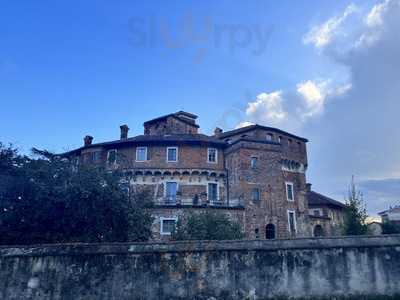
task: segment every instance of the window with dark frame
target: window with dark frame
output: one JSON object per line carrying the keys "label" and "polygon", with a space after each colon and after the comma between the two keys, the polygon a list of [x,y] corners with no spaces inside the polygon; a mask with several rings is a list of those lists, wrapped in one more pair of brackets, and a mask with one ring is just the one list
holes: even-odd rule
{"label": "window with dark frame", "polygon": [[257,168],[257,166],[258,158],[256,157],[251,157],[251,168],[253,169]]}
{"label": "window with dark frame", "polygon": [[215,183],[208,183],[208,199],[210,202],[214,202],[218,200],[218,185]]}
{"label": "window with dark frame", "polygon": [[117,150],[113,149],[114,150],[109,150],[107,156],[107,161],[109,164],[113,164],[116,163],[117,157]]}
{"label": "window with dark frame", "polygon": [[167,162],[177,162],[178,160],[178,148],[176,147],[168,147],[167,150]]}
{"label": "window with dark frame", "polygon": [[288,211],[288,218],[289,232],[292,234],[296,233],[296,227],[295,212],[293,211]]}
{"label": "window with dark frame", "polygon": [[176,219],[172,218],[171,219],[165,218],[166,219],[162,219],[161,230],[161,234],[168,235],[172,234],[174,231],[176,227],[176,223],[177,223]]}
{"label": "window with dark frame", "polygon": [[101,156],[101,152],[99,151],[94,151],[96,152],[92,152],[91,155],[91,160],[92,162],[96,162],[100,161]]}
{"label": "window with dark frame", "polygon": [[208,162],[212,163],[216,163],[217,161],[217,149],[213,148],[208,148]]}
{"label": "window with dark frame", "polygon": [[147,161],[148,157],[147,159],[147,147],[137,147],[136,150],[136,161],[140,162]]}
{"label": "window with dark frame", "polygon": [[275,239],[275,225],[270,223],[271,224],[267,224],[266,229],[266,239]]}
{"label": "window with dark frame", "polygon": [[287,200],[290,201],[294,201],[294,194],[293,187],[293,183],[291,183],[287,182],[286,185],[286,190]]}
{"label": "window with dark frame", "polygon": [[253,188],[252,193],[252,200],[255,201],[260,201],[261,197],[260,193],[261,195],[261,193],[259,188]]}
{"label": "window with dark frame", "polygon": [[255,238],[258,239],[260,238],[259,233],[259,228],[256,228],[255,231]]}
{"label": "window with dark frame", "polygon": [[165,189],[166,202],[169,204],[175,204],[176,202],[176,198],[177,194],[178,186],[177,182],[166,182]]}

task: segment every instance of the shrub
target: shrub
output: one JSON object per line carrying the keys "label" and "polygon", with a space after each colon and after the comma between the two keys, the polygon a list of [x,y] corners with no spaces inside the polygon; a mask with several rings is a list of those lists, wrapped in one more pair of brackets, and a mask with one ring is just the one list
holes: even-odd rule
{"label": "shrub", "polygon": [[147,209],[151,202],[147,193],[134,193],[130,196],[121,187],[121,174],[107,172],[101,168],[87,167],[73,168],[67,159],[44,152],[34,151],[41,156],[37,159],[20,156],[15,150],[0,145],[0,165],[6,166],[0,169],[0,244],[23,244],[73,242],[105,242],[146,241],[151,235],[150,227],[152,222],[151,216]]}
{"label": "shrub", "polygon": [[230,218],[225,214],[218,212],[208,210],[199,214],[192,214],[183,222],[179,221],[176,229],[172,236],[173,240],[224,240],[243,239],[243,234],[239,224],[230,220]]}

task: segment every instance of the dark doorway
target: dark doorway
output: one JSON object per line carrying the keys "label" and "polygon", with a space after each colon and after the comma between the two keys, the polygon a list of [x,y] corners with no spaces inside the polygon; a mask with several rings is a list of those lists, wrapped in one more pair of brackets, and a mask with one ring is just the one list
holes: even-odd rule
{"label": "dark doorway", "polygon": [[275,226],[272,224],[268,224],[266,227],[266,239],[275,239]]}
{"label": "dark doorway", "polygon": [[315,237],[319,237],[324,236],[324,231],[321,225],[316,225],[314,228],[314,235]]}

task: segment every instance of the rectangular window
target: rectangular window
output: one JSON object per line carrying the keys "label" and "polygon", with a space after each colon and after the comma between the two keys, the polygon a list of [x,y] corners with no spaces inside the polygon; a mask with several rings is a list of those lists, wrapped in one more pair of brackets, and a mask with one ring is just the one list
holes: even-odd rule
{"label": "rectangular window", "polygon": [[147,161],[147,147],[140,147],[136,148],[136,161],[139,162]]}
{"label": "rectangular window", "polygon": [[286,182],[286,190],[287,200],[290,201],[294,201],[294,196],[293,183],[287,182]]}
{"label": "rectangular window", "polygon": [[177,162],[178,160],[178,148],[176,147],[168,147],[167,150],[167,162]]}
{"label": "rectangular window", "polygon": [[74,157],[72,162],[73,166],[78,167],[79,165],[80,160],[79,157]]}
{"label": "rectangular window", "polygon": [[213,148],[208,148],[208,162],[211,163],[217,163],[217,149]]}
{"label": "rectangular window", "polygon": [[321,214],[320,215],[320,210],[314,210],[313,212],[314,216],[320,216]]}
{"label": "rectangular window", "polygon": [[160,234],[163,235],[171,235],[174,231],[176,227],[177,219],[178,218],[165,218],[161,217],[160,220]]}
{"label": "rectangular window", "polygon": [[177,182],[166,182],[165,189],[166,203],[169,204],[176,204],[176,198],[178,187],[178,186]]}
{"label": "rectangular window", "polygon": [[100,151],[96,151],[91,153],[91,158],[92,162],[96,162],[100,161],[101,156],[101,152]]}
{"label": "rectangular window", "polygon": [[218,185],[215,183],[209,183],[208,186],[208,200],[211,202],[217,201],[218,199]]}
{"label": "rectangular window", "polygon": [[295,211],[288,210],[288,229],[291,234],[295,234],[296,232],[296,220]]}
{"label": "rectangular window", "polygon": [[76,158],[73,158],[71,162],[72,164],[72,169],[75,173],[78,170],[79,166],[79,157],[74,157]]}
{"label": "rectangular window", "polygon": [[261,197],[260,189],[258,188],[253,188],[252,193],[252,200],[255,201],[260,201]]}
{"label": "rectangular window", "polygon": [[268,142],[269,141],[272,141],[273,139],[273,134],[269,134],[271,133],[267,134],[266,138]]}
{"label": "rectangular window", "polygon": [[257,166],[258,158],[256,157],[251,157],[251,168],[253,169],[257,168]]}
{"label": "rectangular window", "polygon": [[113,164],[116,163],[117,157],[117,150],[113,149],[114,150],[109,150],[107,154],[107,161],[109,164]]}

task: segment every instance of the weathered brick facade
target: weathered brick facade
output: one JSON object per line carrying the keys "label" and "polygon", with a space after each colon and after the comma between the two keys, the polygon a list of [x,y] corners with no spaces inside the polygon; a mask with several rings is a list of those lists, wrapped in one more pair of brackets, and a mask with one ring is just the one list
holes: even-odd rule
{"label": "weathered brick facade", "polygon": [[[121,139],[111,142],[92,144],[92,138],[86,137],[84,146],[67,154],[79,163],[90,163],[105,164],[108,169],[123,169],[131,174],[129,185],[132,188],[145,188],[151,190],[156,207],[153,211],[155,219],[153,226],[153,239],[158,240],[165,240],[169,238],[168,231],[172,223],[178,219],[185,220],[188,213],[204,211],[206,209],[217,209],[226,213],[234,220],[241,224],[247,238],[283,238],[312,236],[315,220],[310,215],[307,198],[306,172],[307,162],[306,139],[291,134],[274,128],[254,125],[223,133],[221,129],[216,129],[214,136],[199,134],[195,115],[184,112],[179,112],[144,122],[144,135],[129,138],[127,125],[121,126]],[[326,234],[332,232],[325,229]]]}
{"label": "weathered brick facade", "polygon": [[314,236],[339,236],[343,234],[344,210],[345,206],[340,202],[336,201],[318,193],[311,191],[311,184],[307,184],[307,195],[309,210],[310,227]]}

